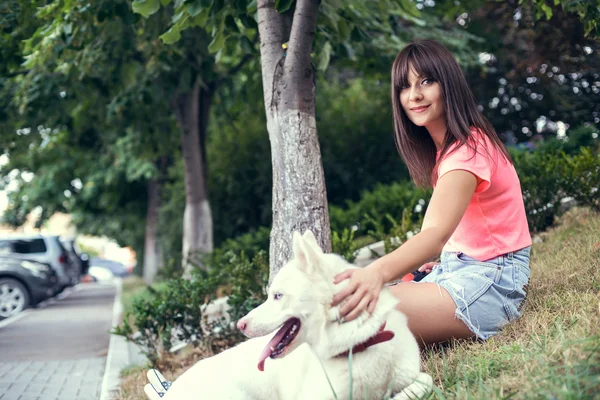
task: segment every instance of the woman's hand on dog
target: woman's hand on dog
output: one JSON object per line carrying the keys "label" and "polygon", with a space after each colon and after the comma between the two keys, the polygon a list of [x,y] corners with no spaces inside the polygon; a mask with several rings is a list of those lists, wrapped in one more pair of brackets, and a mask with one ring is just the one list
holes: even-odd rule
{"label": "woman's hand on dog", "polygon": [[350,280],[347,286],[334,296],[332,306],[336,306],[346,299],[348,300],[340,308],[339,313],[341,321],[350,321],[358,317],[364,311],[373,312],[377,303],[381,290],[384,284],[383,278],[377,269],[372,269],[367,267],[360,269],[348,269],[334,277],[334,285],[346,279]]}

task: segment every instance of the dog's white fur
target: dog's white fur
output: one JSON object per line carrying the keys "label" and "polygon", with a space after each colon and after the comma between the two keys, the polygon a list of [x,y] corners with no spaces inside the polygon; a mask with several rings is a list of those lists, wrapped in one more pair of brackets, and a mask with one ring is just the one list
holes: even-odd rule
{"label": "dog's white fur", "polygon": [[[420,372],[420,356],[417,343],[407,326],[406,316],[395,309],[398,300],[386,289],[382,291],[373,315],[365,313],[353,321],[342,323],[337,322],[338,309],[329,307],[333,297],[348,281],[333,285],[334,275],[352,266],[339,256],[332,254],[324,254],[318,245],[312,232],[308,231],[302,236],[296,231],[293,238],[293,258],[278,273],[270,286],[268,299],[237,323],[251,339],[213,357],[200,361],[178,378],[165,394],[164,400],[229,399],[233,400],[298,399],[324,400],[334,398],[327,375],[339,399],[350,399],[349,360],[345,357],[334,357],[375,335],[385,321],[385,329],[395,332],[392,340],[375,345],[352,356],[352,391],[354,399],[382,399],[390,389],[394,399],[420,398],[431,390],[432,382],[429,375]],[[293,316],[302,322],[298,335],[280,358],[266,360],[263,372],[258,369],[259,358],[276,330]]]}

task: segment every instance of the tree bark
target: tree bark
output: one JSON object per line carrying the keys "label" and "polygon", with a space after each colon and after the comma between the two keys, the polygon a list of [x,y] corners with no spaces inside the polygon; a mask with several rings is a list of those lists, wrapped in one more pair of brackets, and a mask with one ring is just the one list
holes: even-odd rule
{"label": "tree bark", "polygon": [[175,111],[181,132],[181,143],[184,162],[185,174],[186,202],[184,217],[183,240],[183,256],[184,276],[190,278],[191,269],[195,266],[203,267],[201,256],[213,250],[213,226],[211,210],[209,202],[205,169],[206,163],[204,152],[201,146],[204,141],[208,119],[208,111],[212,91],[201,87],[198,79],[191,90],[178,95],[175,102]]}
{"label": "tree bark", "polygon": [[157,239],[157,233],[158,213],[160,202],[161,183],[158,177],[148,182],[148,204],[146,221],[143,270],[143,278],[145,283],[149,285],[153,283],[157,273],[160,260],[159,243]]}
{"label": "tree bark", "polygon": [[[267,125],[271,146],[273,177],[273,220],[270,249],[270,281],[291,256],[291,240],[294,231],[312,230],[325,252],[331,251],[330,231],[325,182],[316,127],[314,70],[310,58],[315,31],[319,0],[297,0],[292,21],[288,15],[280,15],[274,10],[274,0],[258,0],[258,23],[261,42],[261,62]],[[281,45],[287,42],[288,46],[287,55]]]}

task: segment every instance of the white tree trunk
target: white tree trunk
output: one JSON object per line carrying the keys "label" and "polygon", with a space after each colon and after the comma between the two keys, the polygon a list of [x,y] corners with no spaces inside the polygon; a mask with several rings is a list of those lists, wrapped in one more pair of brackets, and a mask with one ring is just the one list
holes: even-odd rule
{"label": "white tree trunk", "polygon": [[213,236],[212,238],[213,227],[211,209],[208,200],[202,200],[204,201],[191,203],[186,202],[184,216],[183,239],[183,258],[185,269],[184,276],[189,277],[191,268],[195,266],[203,267],[202,260],[202,256],[213,250]]}
{"label": "white tree trunk", "polygon": [[153,283],[157,273],[160,261],[160,255],[157,237],[157,231],[158,213],[160,202],[160,195],[161,187],[160,183],[157,179],[153,179],[148,184],[148,205],[146,221],[145,238],[143,266],[143,278],[145,283],[149,285]]}
{"label": "white tree trunk", "polygon": [[213,250],[213,229],[212,216],[207,191],[205,165],[201,143],[203,143],[201,132],[205,131],[207,122],[208,110],[203,109],[210,103],[203,97],[211,95],[202,91],[198,80],[191,91],[178,95],[176,106],[176,113],[181,131],[181,142],[185,171],[186,205],[184,214],[183,243],[183,256],[184,276],[189,278],[191,270],[194,266],[201,266],[201,256]]}
{"label": "white tree trunk", "polygon": [[270,274],[272,278],[291,256],[291,239],[294,231],[303,232],[308,229],[312,231],[326,252],[331,251],[330,236],[330,226],[328,216],[325,183],[314,115],[293,110],[272,115],[269,131],[273,166],[273,224],[271,234],[270,257]]}
{"label": "white tree trunk", "polygon": [[[273,177],[273,222],[270,249],[270,281],[291,256],[291,239],[294,231],[312,230],[325,251],[331,251],[330,231],[325,184],[315,119],[315,97],[314,74],[310,56],[316,25],[319,1],[313,0],[297,0],[293,18],[276,13],[273,0],[258,0],[258,21],[261,44],[261,61],[267,125],[271,146]],[[285,58],[282,44],[288,42],[288,50]]]}

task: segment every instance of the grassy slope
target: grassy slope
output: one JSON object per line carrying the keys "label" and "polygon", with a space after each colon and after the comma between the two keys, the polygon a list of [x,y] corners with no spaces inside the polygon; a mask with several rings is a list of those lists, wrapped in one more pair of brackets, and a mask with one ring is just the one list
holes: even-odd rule
{"label": "grassy slope", "polygon": [[[499,335],[483,343],[457,342],[441,350],[432,350],[424,353],[424,368],[434,376],[436,387],[431,399],[499,399],[503,398],[524,399],[585,399],[600,398],[600,215],[584,210],[573,210],[562,218],[560,226],[541,235],[544,242],[533,244],[531,280],[528,291],[528,299],[523,318],[508,327]],[[145,368],[135,367],[125,372],[120,400],[144,400]],[[193,361],[183,359],[173,371],[162,371],[170,378],[180,375]]]}
{"label": "grassy slope", "polygon": [[543,242],[534,244],[528,298],[523,318],[508,327],[499,335],[483,343],[455,343],[442,351],[430,351],[425,354],[425,365],[435,378],[437,389],[432,398],[489,399],[511,398],[518,399],[585,399],[600,398],[600,216],[585,210],[573,210],[563,217],[560,226],[542,235]]}

